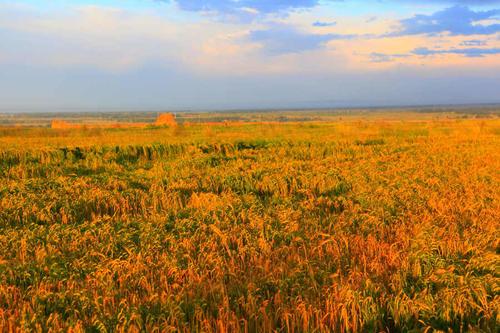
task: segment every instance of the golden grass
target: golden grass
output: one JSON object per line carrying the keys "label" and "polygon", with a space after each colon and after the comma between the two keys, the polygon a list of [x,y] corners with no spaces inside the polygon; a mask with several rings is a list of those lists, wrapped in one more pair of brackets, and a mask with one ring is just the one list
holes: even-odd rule
{"label": "golden grass", "polygon": [[145,331],[262,332],[461,331],[496,331],[499,323],[500,120],[361,120],[281,124],[198,125],[142,129],[74,129],[0,128],[0,331]]}

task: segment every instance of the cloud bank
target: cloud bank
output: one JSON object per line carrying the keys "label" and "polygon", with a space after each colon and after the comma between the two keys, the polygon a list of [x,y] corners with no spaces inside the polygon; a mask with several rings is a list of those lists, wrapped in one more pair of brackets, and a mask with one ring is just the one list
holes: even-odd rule
{"label": "cloud bank", "polygon": [[419,14],[407,19],[404,19],[399,22],[401,26],[399,31],[388,34],[388,36],[395,36],[416,35],[420,34],[433,35],[444,33],[452,35],[490,35],[500,32],[500,23],[482,23],[483,21],[500,19],[500,9],[495,9],[484,11],[475,11],[465,6],[454,6],[437,12],[430,15],[425,15]]}

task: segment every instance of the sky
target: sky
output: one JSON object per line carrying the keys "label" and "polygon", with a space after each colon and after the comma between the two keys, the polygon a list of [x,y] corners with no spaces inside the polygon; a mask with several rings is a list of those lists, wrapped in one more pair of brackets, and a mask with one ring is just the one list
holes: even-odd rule
{"label": "sky", "polygon": [[20,1],[0,0],[0,111],[37,110],[188,110],[339,107],[495,103],[500,102],[500,0],[162,0],[40,0]]}

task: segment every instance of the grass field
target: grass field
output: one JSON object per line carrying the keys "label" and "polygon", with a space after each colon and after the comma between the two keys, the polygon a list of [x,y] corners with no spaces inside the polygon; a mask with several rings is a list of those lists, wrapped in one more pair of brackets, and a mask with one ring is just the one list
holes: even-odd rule
{"label": "grass field", "polygon": [[0,331],[105,332],[137,331],[222,332],[339,332],[476,331],[497,332],[500,319],[500,118],[466,119],[415,113],[410,116],[345,117],[332,121],[205,125],[196,123],[174,128],[56,130],[39,127],[0,127]]}

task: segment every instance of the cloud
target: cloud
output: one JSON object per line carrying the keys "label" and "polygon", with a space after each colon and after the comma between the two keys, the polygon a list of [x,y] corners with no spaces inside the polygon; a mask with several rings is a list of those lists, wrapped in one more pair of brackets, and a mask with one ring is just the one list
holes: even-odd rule
{"label": "cloud", "polygon": [[224,17],[233,17],[242,20],[247,21],[263,15],[276,14],[286,14],[293,10],[313,8],[319,4],[320,0],[202,0],[177,0],[176,2],[179,8],[186,11],[201,12],[211,12]]}
{"label": "cloud", "polygon": [[406,58],[410,56],[407,54],[387,54],[375,52],[372,52],[369,57],[371,62],[378,63],[391,62],[399,58]]}
{"label": "cloud", "polygon": [[301,31],[292,26],[281,24],[276,24],[264,30],[259,30],[251,31],[248,37],[248,41],[260,43],[263,47],[264,52],[271,55],[278,55],[292,53],[302,53],[300,52],[310,51],[322,48],[328,41],[342,39],[351,39],[355,37],[354,35],[328,34],[314,34]]}
{"label": "cloud", "polygon": [[[469,5],[481,5],[496,4],[500,3],[500,0],[443,0],[439,1],[433,0],[428,0],[428,2],[437,3],[437,2],[448,3],[456,4]],[[420,3],[424,1],[422,1],[415,1],[413,2]]]}
{"label": "cloud", "polygon": [[465,40],[460,44],[461,46],[472,47],[483,46],[487,45],[487,42],[482,40]]}
{"label": "cloud", "polygon": [[317,21],[312,24],[315,27],[329,27],[336,26],[337,24],[337,22],[325,22]]}
{"label": "cloud", "polygon": [[399,31],[390,34],[387,36],[424,35],[434,35],[442,33],[447,33],[451,35],[491,35],[500,32],[500,24],[496,23],[488,24],[481,24],[482,21],[492,20],[495,21],[500,17],[500,9],[496,9],[484,11],[475,11],[465,6],[459,5],[436,12],[430,15],[424,15],[420,14],[408,19],[400,20],[401,27]]}
{"label": "cloud", "polygon": [[458,49],[438,50],[434,50],[427,48],[417,48],[412,51],[412,55],[413,54],[420,56],[426,56],[439,55],[452,54],[463,55],[467,57],[482,57],[488,55],[495,55],[500,54],[500,48],[490,48],[486,49],[482,48],[470,48]]}
{"label": "cloud", "polygon": [[248,30],[229,31],[227,25],[216,22],[209,22],[205,24],[192,24],[192,22],[179,22],[174,19],[145,10],[131,9],[118,9],[113,7],[85,6],[68,7],[57,11],[48,11],[41,16],[36,9],[10,8],[0,6],[0,64],[19,64],[33,66],[51,66],[55,68],[82,66],[112,71],[125,71],[152,63],[168,67],[176,67],[183,66],[193,71],[212,70],[215,64],[223,63],[227,68],[242,63],[242,67],[257,67],[250,60],[240,60],[245,53],[245,46],[233,42],[245,34]]}
{"label": "cloud", "polygon": [[[402,53],[396,54],[373,52],[369,54],[370,61],[374,63],[379,63],[392,62],[398,59],[408,58],[413,56],[426,57],[441,55],[459,55],[471,58],[480,58],[491,55],[496,55],[500,54],[500,48],[490,48],[468,47],[463,48],[437,49],[432,49],[424,47],[414,49],[408,53]],[[459,45],[463,46],[469,45],[476,46],[486,45],[481,41],[472,40],[470,41],[464,41]]]}
{"label": "cloud", "polygon": [[[316,7],[322,3],[333,2],[347,2],[347,0],[327,0],[323,1],[319,0],[170,0],[156,0],[163,2],[175,2],[179,8],[186,11],[203,12],[215,12],[222,15],[228,14],[233,15],[242,15],[250,13],[255,15],[262,14],[267,14],[286,13],[298,9],[306,9]],[[425,2],[434,4],[439,3],[443,4],[462,5],[471,5],[475,6],[486,5],[499,4],[500,0],[404,0],[403,2],[419,4]],[[401,2],[401,0],[392,0],[392,2]]]}
{"label": "cloud", "polygon": [[[475,6],[487,6],[491,5],[500,4],[500,0],[393,0],[391,1],[400,3],[402,2],[412,4],[420,5],[425,3],[434,4],[456,5]],[[387,0],[389,2],[392,0]]]}

